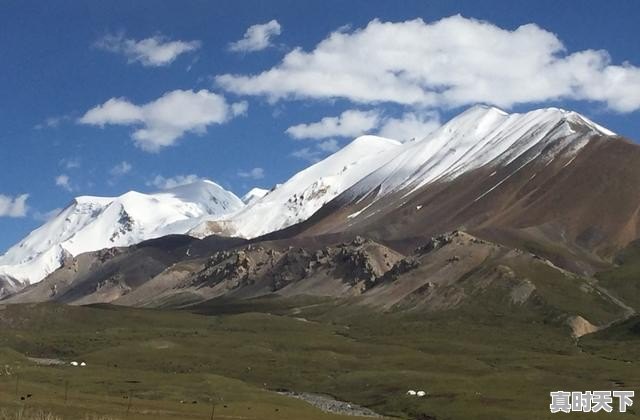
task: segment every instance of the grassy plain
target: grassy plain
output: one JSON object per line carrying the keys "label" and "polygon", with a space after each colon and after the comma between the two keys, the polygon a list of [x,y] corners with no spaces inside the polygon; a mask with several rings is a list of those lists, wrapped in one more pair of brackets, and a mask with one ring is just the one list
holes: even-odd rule
{"label": "grassy plain", "polygon": [[[477,318],[463,311],[431,315],[415,312],[378,313],[349,303],[328,300],[265,298],[241,302],[212,302],[190,310],[144,310],[105,305],[78,307],[49,304],[9,305],[0,307],[0,403],[8,417],[25,409],[35,412],[52,413],[64,419],[106,418],[123,419],[210,419],[215,404],[214,418],[312,420],[355,418],[325,413],[300,400],[278,395],[277,390],[318,393],[365,406],[388,417],[411,419],[545,419],[558,417],[549,413],[549,390],[640,389],[640,332],[621,326],[625,333],[590,336],[578,342],[562,328],[524,316],[490,313]],[[633,410],[625,415],[584,414],[584,418],[635,418]],[[424,390],[429,394],[424,399],[405,395],[408,389]],[[28,358],[57,359],[65,364],[42,365]],[[87,367],[71,367],[70,361],[86,361]],[[583,418],[574,412],[570,418]]]}

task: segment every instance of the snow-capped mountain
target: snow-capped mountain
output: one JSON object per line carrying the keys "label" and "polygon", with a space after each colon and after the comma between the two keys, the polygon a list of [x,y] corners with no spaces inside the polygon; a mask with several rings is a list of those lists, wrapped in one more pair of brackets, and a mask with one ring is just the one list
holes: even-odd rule
{"label": "snow-capped mountain", "polygon": [[100,197],[84,196],[78,197],[56,216],[34,231],[0,257],[0,276],[11,279],[29,283],[37,282],[60,266],[65,258],[85,252],[112,247],[132,245],[145,240],[171,234],[183,234],[193,228],[205,217],[219,217],[239,210],[245,206],[238,197],[211,181],[202,180],[152,194],[147,194],[131,191],[118,197]]}
{"label": "snow-capped mountain", "polygon": [[479,105],[471,108],[451,120],[421,140],[404,144],[397,154],[356,184],[350,191],[354,196],[363,196],[375,190],[380,197],[405,189],[407,194],[427,184],[454,179],[461,174],[486,165],[495,166],[505,166],[527,153],[529,161],[539,156],[542,151],[552,147],[552,152],[544,154],[546,159],[552,159],[558,153],[576,154],[596,134],[610,136],[615,134],[577,113],[556,108],[545,108],[521,114],[517,113],[509,114],[497,108]]}
{"label": "snow-capped mountain", "polygon": [[[398,192],[403,197],[430,185],[447,182],[478,168],[494,168],[498,175],[486,182],[493,185],[478,193],[478,198],[491,191],[531,161],[552,162],[558,155],[569,162],[595,136],[611,137],[615,134],[576,113],[554,108],[542,109],[522,114],[509,114],[493,107],[475,106],[464,112],[421,140],[404,143],[376,136],[362,136],[327,158],[303,170],[270,191],[255,187],[241,199],[211,181],[201,181],[153,194],[130,192],[118,197],[78,197],[56,217],[34,231],[0,258],[0,278],[9,286],[19,287],[19,282],[38,281],[61,265],[65,258],[108,247],[132,245],[147,239],[178,233],[187,233],[198,238],[214,234],[252,238],[276,231],[306,220],[327,203],[339,196],[343,206],[357,207],[347,222],[339,222],[331,229],[340,229],[345,224],[357,226],[359,221],[384,214],[373,203]],[[367,208],[356,203],[367,196]],[[510,168],[515,165],[505,176],[499,168]],[[403,205],[394,199],[389,202],[389,206]]]}
{"label": "snow-capped mountain", "polygon": [[269,193],[269,190],[255,187],[257,188],[253,188],[242,197],[241,200],[247,205],[249,205],[258,200],[262,198],[267,194]]}
{"label": "snow-capped mountain", "polygon": [[254,201],[243,209],[227,218],[209,220],[190,232],[196,236],[205,236],[215,233],[252,238],[281,229],[306,220],[325,204],[343,192],[387,161],[402,144],[397,141],[381,137],[367,135],[359,137],[342,149],[323,160],[303,170],[259,199]]}
{"label": "snow-capped mountain", "polygon": [[640,168],[640,147],[574,112],[553,108],[542,109],[520,114],[508,114],[496,108],[477,106],[464,112],[421,140],[403,144],[390,159],[334,200],[327,209],[291,233],[301,237],[322,235],[326,237],[361,235],[374,239],[399,243],[413,237],[419,243],[423,238],[458,229],[468,231],[498,242],[505,241],[516,246],[539,241],[541,250],[552,243],[566,253],[554,261],[582,273],[592,274],[592,261],[611,258],[612,253],[640,237],[640,217],[638,213]]}

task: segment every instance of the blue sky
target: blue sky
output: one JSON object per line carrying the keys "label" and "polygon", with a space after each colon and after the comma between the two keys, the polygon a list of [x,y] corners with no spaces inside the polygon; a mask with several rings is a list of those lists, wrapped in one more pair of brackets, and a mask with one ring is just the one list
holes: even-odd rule
{"label": "blue sky", "polygon": [[[271,187],[363,132],[402,136],[421,135],[475,102],[491,103],[516,113],[547,105],[573,109],[629,138],[640,139],[640,47],[637,24],[640,3],[634,0],[565,2],[551,1],[294,1],[51,1],[10,0],[0,2],[0,121],[0,250],[5,249],[40,224],[50,211],[65,206],[75,195],[118,195],[129,190],[152,191],[192,175],[212,179],[240,196],[253,186]],[[390,54],[376,54],[385,47]]]}

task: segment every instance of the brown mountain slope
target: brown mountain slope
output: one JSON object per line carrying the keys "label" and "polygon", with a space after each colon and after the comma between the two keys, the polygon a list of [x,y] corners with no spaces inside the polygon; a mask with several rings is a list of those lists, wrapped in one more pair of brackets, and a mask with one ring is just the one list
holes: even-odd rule
{"label": "brown mountain slope", "polygon": [[310,248],[284,247],[272,242],[246,245],[217,242],[228,249],[216,250],[212,243],[207,246],[207,251],[190,258],[184,258],[185,249],[196,249],[199,242],[178,237],[133,249],[116,249],[82,255],[41,282],[7,299],[5,303],[52,301],[80,304],[101,302],[140,307],[183,307],[221,298],[234,300],[276,295],[291,298],[309,296],[336,298],[349,305],[365,305],[380,311],[401,311],[456,314],[482,318],[508,315],[560,325],[577,335],[629,315],[629,309],[591,279],[573,274],[534,254],[483,240],[463,232],[456,231],[429,239],[409,253],[402,254],[374,241],[357,237],[352,241],[332,246]]}
{"label": "brown mountain slope", "polygon": [[548,149],[532,160],[526,154],[503,168],[482,167],[450,181],[431,183],[408,195],[404,190],[374,202],[375,191],[357,203],[348,191],[323,208],[305,223],[273,236],[310,236],[356,234],[364,234],[387,243],[408,242],[411,247],[422,238],[455,229],[463,229],[488,239],[534,250],[575,271],[589,273],[604,266],[615,252],[640,236],[640,146],[618,137],[596,137],[575,156],[559,154],[552,159],[546,157]]}
{"label": "brown mountain slope", "polygon": [[212,237],[201,240],[181,235],[173,235],[143,242],[134,246],[123,248],[112,248],[83,254],[65,261],[64,265],[40,282],[27,287],[19,292],[4,299],[2,303],[15,303],[52,301],[64,303],[83,304],[110,302],[140,287],[178,261],[185,259],[188,260],[223,249],[243,244],[246,240]]}

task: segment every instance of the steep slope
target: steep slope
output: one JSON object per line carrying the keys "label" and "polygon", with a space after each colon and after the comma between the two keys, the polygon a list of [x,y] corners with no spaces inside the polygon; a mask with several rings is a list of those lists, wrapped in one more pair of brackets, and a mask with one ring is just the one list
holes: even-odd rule
{"label": "steep slope", "polygon": [[239,210],[244,206],[240,199],[211,181],[199,181],[153,194],[144,194],[133,191],[114,198],[81,196],[77,198],[58,215],[30,234],[0,257],[0,276],[30,283],[37,282],[63,264],[68,258],[82,253],[106,248],[127,246],[152,238],[187,232],[205,216],[220,216]]}
{"label": "steep slope", "polygon": [[613,253],[640,235],[640,147],[617,136],[578,114],[556,109],[537,110],[526,114],[507,114],[493,108],[475,107],[457,117],[423,140],[405,145],[395,157],[341,195],[306,223],[292,230],[288,235],[361,234],[366,233],[379,240],[394,242],[420,238],[456,229],[462,229],[499,242],[532,249],[577,272],[590,273],[602,267]]}
{"label": "steep slope", "polygon": [[247,238],[254,238],[289,226],[304,221],[324,205],[377,168],[389,159],[400,145],[397,141],[375,136],[362,136],[332,155],[300,172],[242,210],[228,218],[219,219],[213,218],[192,230],[191,234],[202,237],[211,234],[219,234],[227,236],[239,236]]}
{"label": "steep slope", "polygon": [[130,247],[98,251],[77,256],[44,280],[2,301],[8,303],[54,301],[73,304],[108,303],[129,306],[156,307],[184,307],[219,298],[227,300],[249,299],[262,296],[340,298],[351,304],[365,305],[377,311],[403,311],[425,313],[455,313],[462,316],[483,317],[505,314],[523,319],[552,323],[577,336],[628,316],[628,308],[594,280],[573,274],[532,253],[486,241],[463,232],[456,231],[428,239],[415,249],[403,254],[374,241],[360,237],[335,245],[319,247],[286,247],[285,243],[244,244],[238,239],[207,239],[202,241],[185,236],[161,238]]}
{"label": "steep slope", "polygon": [[190,261],[205,258],[212,253],[244,244],[244,240],[236,238],[220,238],[212,236],[201,240],[185,235],[171,235],[145,241],[129,247],[110,248],[81,254],[75,257],[69,257],[62,266],[41,281],[25,288],[18,293],[8,297],[4,302],[13,303],[50,301],[63,303],[84,304],[111,302],[138,289],[167,269],[178,262],[188,265]]}
{"label": "steep slope", "polygon": [[506,166],[527,154],[530,160],[535,159],[548,146],[553,145],[555,153],[547,153],[545,158],[551,160],[559,153],[577,153],[589,140],[589,134],[614,135],[611,131],[599,126],[577,113],[554,108],[545,108],[522,114],[510,114],[493,107],[475,106],[462,113],[422,140],[406,144],[397,155],[353,187],[352,193],[362,195],[377,189],[377,197],[403,190],[409,192],[431,183],[451,180],[462,174],[483,166]]}

